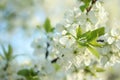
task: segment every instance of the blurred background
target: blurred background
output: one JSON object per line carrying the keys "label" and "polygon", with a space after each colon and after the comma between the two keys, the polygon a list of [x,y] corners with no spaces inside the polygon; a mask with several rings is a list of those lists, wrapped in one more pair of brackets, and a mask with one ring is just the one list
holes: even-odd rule
{"label": "blurred background", "polygon": [[[42,25],[47,17],[49,17],[51,21],[53,27],[58,23],[64,18],[64,13],[69,9],[73,9],[73,8],[76,4],[76,0],[0,0],[0,53],[1,51],[1,45],[6,45],[11,44],[14,50],[14,54],[26,54],[30,56],[32,56],[33,50],[31,47],[31,44],[34,39],[38,37],[39,37],[40,34],[37,30],[36,26],[41,25]],[[100,0],[105,2],[105,4],[104,5],[109,14],[109,22],[111,27],[113,27],[112,24],[117,21],[118,23],[120,19],[120,0]],[[21,56],[16,59],[20,62],[18,63],[27,63],[30,59],[30,57],[27,57]]]}
{"label": "blurred background", "polygon": [[[0,51],[2,51],[1,49],[1,45],[8,46],[6,45],[11,44],[14,50],[14,54],[25,54],[31,56],[32,56],[31,54],[33,53],[33,49],[31,48],[31,44],[34,39],[40,35],[39,31],[37,31],[36,26],[41,25],[42,25],[47,17],[50,18],[51,22],[51,23],[54,27],[56,24],[57,23],[61,21],[59,20],[62,20],[64,16],[64,12],[69,9],[73,7],[75,4],[75,0],[40,0],[0,0]],[[28,61],[30,57],[27,58],[23,56],[22,56],[18,58],[18,61],[21,63],[27,62]]]}

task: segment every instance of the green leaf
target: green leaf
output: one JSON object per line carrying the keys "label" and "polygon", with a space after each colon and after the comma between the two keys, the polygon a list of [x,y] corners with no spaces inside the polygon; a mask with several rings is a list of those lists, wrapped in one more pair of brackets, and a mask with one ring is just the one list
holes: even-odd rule
{"label": "green leaf", "polygon": [[8,49],[7,51],[3,45],[2,48],[3,52],[4,56],[3,54],[2,58],[8,61],[12,60],[12,56],[13,52],[12,46],[10,44],[8,45]]}
{"label": "green leaf", "polygon": [[79,25],[76,29],[76,33],[77,39],[79,39],[82,33],[82,30]]}
{"label": "green leaf", "polygon": [[80,5],[80,9],[83,13],[86,8],[86,5],[82,5],[81,7]]}
{"label": "green leaf", "polygon": [[19,70],[17,74],[22,76],[26,78],[26,80],[39,80],[38,73],[36,72],[31,68],[32,69],[25,69]]}
{"label": "green leaf", "polygon": [[89,31],[84,33],[79,37],[77,42],[78,42],[80,46],[88,46],[87,38],[88,36],[91,32],[92,31]]}
{"label": "green leaf", "polygon": [[101,27],[91,32],[94,33],[92,34],[96,33],[98,37],[99,37],[105,34],[105,28],[103,27]]}
{"label": "green leaf", "polygon": [[[78,40],[77,43],[78,41],[79,45],[84,46],[88,46],[88,44],[96,47],[101,47],[105,44],[101,44],[97,42],[97,38],[100,37],[100,36],[105,34],[105,32],[104,27],[103,27],[96,29],[92,31],[88,31],[82,34],[81,34],[79,30],[75,31],[77,32],[77,36]],[[79,33],[80,33],[80,34],[79,35]]]}
{"label": "green leaf", "polygon": [[92,31],[88,31],[84,33],[80,36],[80,38],[85,37],[87,38],[87,41],[91,41],[98,37],[99,37],[105,34],[105,30],[104,27],[103,27],[96,29]]}
{"label": "green leaf", "polygon": [[38,76],[34,76],[34,78],[33,76],[31,80],[40,80]]}
{"label": "green leaf", "polygon": [[[87,47],[90,52],[98,58],[100,57],[100,56],[98,52],[94,47],[103,47],[104,45],[104,44],[97,42],[97,38],[105,34],[105,30],[104,27],[103,27],[96,29],[92,31],[88,31],[82,34],[80,32],[79,30],[75,31],[78,32],[77,34],[78,40],[77,41],[79,45],[80,46]],[[80,34],[78,34],[79,32]]]}
{"label": "green leaf", "polygon": [[104,72],[105,70],[106,69],[100,68],[96,68],[96,72]]}
{"label": "green leaf", "polygon": [[8,52],[10,56],[13,52],[13,50],[11,45],[8,45]]}
{"label": "green leaf", "polygon": [[84,33],[79,37],[81,38],[85,37],[86,38],[90,35],[91,31],[88,31]]}
{"label": "green leaf", "polygon": [[92,54],[98,58],[100,57],[100,56],[97,50],[93,47],[89,45],[87,48]]}
{"label": "green leaf", "polygon": [[102,47],[106,44],[99,43],[95,40],[97,39],[93,40],[90,42],[90,45],[97,47]]}
{"label": "green leaf", "polygon": [[87,37],[87,41],[89,42],[97,38],[98,37],[99,37],[105,34],[105,30],[104,27],[103,27],[96,29],[92,31],[91,30],[91,34],[90,32],[89,35]]}
{"label": "green leaf", "polygon": [[90,74],[94,76],[96,76],[96,74],[88,67],[90,66],[85,66],[84,70],[85,72]]}
{"label": "green leaf", "polygon": [[30,76],[29,70],[27,69],[21,69],[23,70],[19,70],[17,74],[25,77],[28,76]]}
{"label": "green leaf", "polygon": [[36,76],[38,74],[32,69],[23,69],[19,71],[18,74],[24,76]]}
{"label": "green leaf", "polygon": [[81,1],[85,3],[83,4],[86,4],[91,3],[89,2],[93,0],[82,0]]}
{"label": "green leaf", "polygon": [[48,33],[53,31],[53,29],[50,22],[49,18],[48,17],[45,21],[44,26],[45,31]]}
{"label": "green leaf", "polygon": [[36,72],[32,69],[30,69],[29,72],[31,75],[32,76],[37,76],[38,73]]}
{"label": "green leaf", "polygon": [[12,58],[13,50],[11,45],[8,45],[8,52],[6,56],[8,60],[11,60]]}
{"label": "green leaf", "polygon": [[53,64],[53,65],[56,71],[58,71],[60,69],[60,65],[56,63]]}
{"label": "green leaf", "polygon": [[86,41],[82,40],[83,41],[78,41],[79,45],[82,46],[88,46],[88,43]]}
{"label": "green leaf", "polygon": [[85,4],[81,6],[80,7],[81,11],[84,12],[84,10],[88,8],[90,4],[91,0],[80,0]]}

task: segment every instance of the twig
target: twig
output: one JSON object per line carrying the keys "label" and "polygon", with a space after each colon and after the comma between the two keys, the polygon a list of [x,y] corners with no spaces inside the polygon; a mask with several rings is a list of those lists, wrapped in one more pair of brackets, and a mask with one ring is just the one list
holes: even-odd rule
{"label": "twig", "polygon": [[96,2],[98,0],[92,0],[92,2],[90,6],[91,7],[89,7],[85,10],[87,10],[87,14],[86,12],[87,16],[88,14],[91,10],[93,6]]}

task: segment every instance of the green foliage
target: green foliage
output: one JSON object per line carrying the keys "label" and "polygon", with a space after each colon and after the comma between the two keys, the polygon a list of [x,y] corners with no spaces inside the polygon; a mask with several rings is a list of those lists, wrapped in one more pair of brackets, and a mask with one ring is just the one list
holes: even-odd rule
{"label": "green foliage", "polygon": [[58,71],[60,69],[60,65],[55,63],[53,65],[56,71]]}
{"label": "green foliage", "polygon": [[19,71],[18,74],[18,75],[25,76],[29,76],[29,74],[30,74],[28,69],[23,69]]}
{"label": "green foliage", "polygon": [[14,56],[13,55],[13,49],[11,45],[8,45],[8,50],[6,50],[4,46],[2,46],[3,54],[4,55],[0,54],[0,55],[2,58],[3,59],[9,62],[10,61],[16,57]]}
{"label": "green foliage", "polygon": [[38,76],[37,75],[39,74],[32,69],[21,69],[23,70],[19,70],[17,74],[25,77],[26,79],[27,80],[39,80]]}
{"label": "green foliage", "polygon": [[96,72],[104,72],[105,70],[105,69],[98,67],[96,68]]}
{"label": "green foliage", "polygon": [[90,32],[88,35],[87,40],[89,42],[97,38],[98,37],[99,37],[105,34],[105,32],[104,27],[100,27],[102,28],[99,28]]}
{"label": "green foliage", "polygon": [[50,22],[49,18],[47,18],[44,23],[44,28],[47,33],[54,31],[53,30],[53,29]]}
{"label": "green foliage", "polygon": [[93,39],[95,40],[92,40],[89,44],[96,47],[102,47],[106,44],[105,43],[101,44],[103,43],[98,43],[96,40],[98,39]]}
{"label": "green foliage", "polygon": [[78,39],[80,37],[82,33],[82,30],[79,25],[76,29],[76,35]]}
{"label": "green foliage", "polygon": [[86,5],[82,5],[81,7],[80,5],[80,9],[83,13],[84,11],[85,10],[87,6]]}
{"label": "green foliage", "polygon": [[91,31],[88,31],[82,34],[79,38],[81,38],[85,37],[87,40],[87,42],[89,42],[97,38],[98,37],[99,37],[105,34],[105,32],[104,27],[102,27],[95,30]]}
{"label": "green foliage", "polygon": [[80,0],[85,4],[81,6],[80,7],[81,11],[84,12],[84,10],[88,8],[90,6],[90,2],[93,0]]}
{"label": "green foliage", "polygon": [[[96,29],[92,31],[88,31],[82,34],[81,35],[81,31],[78,32],[78,29],[76,32],[77,36],[78,34],[77,38],[80,43],[84,41],[84,44],[92,43],[95,44],[95,42],[97,39],[99,37],[105,34],[105,32],[104,27],[103,27]],[[98,43],[97,44],[98,46]]]}
{"label": "green foliage", "polygon": [[98,58],[100,57],[100,56],[98,52],[94,47],[90,46],[87,47],[89,51],[92,51],[90,52]]}
{"label": "green foliage", "polygon": [[91,3],[89,2],[93,0],[80,0],[83,2],[85,3],[83,4],[88,4]]}
{"label": "green foliage", "polygon": [[84,68],[84,72],[91,75],[96,76],[95,72],[92,71],[89,66],[87,66]]}
{"label": "green foliage", "polygon": [[96,77],[96,72],[100,72],[98,73],[103,72],[106,70],[100,67],[95,66],[91,67],[89,66],[85,66],[84,71],[86,73],[92,75]]}
{"label": "green foliage", "polygon": [[98,58],[99,58],[99,54],[95,48],[93,47],[101,47],[104,45],[102,44],[97,42],[97,38],[105,34],[105,30],[104,27],[99,28],[92,31],[88,31],[82,34],[82,32],[80,28],[78,27],[76,31],[77,37],[77,41],[81,47],[82,46],[86,47],[90,50],[88,51],[92,51],[90,52],[94,54],[92,55],[94,55]]}

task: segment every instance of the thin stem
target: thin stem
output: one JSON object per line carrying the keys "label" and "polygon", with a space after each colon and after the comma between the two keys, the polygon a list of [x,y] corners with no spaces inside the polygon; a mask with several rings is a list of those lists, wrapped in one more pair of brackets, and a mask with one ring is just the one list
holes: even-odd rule
{"label": "thin stem", "polygon": [[50,45],[47,41],[47,45],[45,57],[47,60],[47,58],[49,54],[49,53],[48,49]]}
{"label": "thin stem", "polygon": [[91,10],[93,6],[96,2],[98,0],[92,0],[92,2],[90,6],[91,7],[89,7],[85,10],[87,10],[87,14],[86,12],[87,16],[88,14]]}

